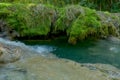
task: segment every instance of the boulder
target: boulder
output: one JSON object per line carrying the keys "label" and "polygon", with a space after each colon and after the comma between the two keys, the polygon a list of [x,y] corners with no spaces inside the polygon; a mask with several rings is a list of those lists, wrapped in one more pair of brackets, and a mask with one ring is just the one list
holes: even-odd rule
{"label": "boulder", "polygon": [[0,63],[8,63],[17,61],[20,57],[20,51],[16,48],[11,48],[7,46],[9,45],[4,45],[0,43]]}
{"label": "boulder", "polygon": [[[8,77],[6,78],[12,80],[14,79],[17,80],[120,80],[120,70],[112,66],[110,66],[106,64],[83,64],[74,62],[74,61],[63,59],[48,58],[37,56],[33,56],[35,57],[25,59],[23,62],[19,61],[16,62],[7,66],[8,68],[8,70],[4,72],[4,76]],[[12,65],[12,69],[9,69],[10,65]],[[3,75],[2,71],[1,73],[0,71],[0,76]],[[2,79],[4,80],[4,78]]]}

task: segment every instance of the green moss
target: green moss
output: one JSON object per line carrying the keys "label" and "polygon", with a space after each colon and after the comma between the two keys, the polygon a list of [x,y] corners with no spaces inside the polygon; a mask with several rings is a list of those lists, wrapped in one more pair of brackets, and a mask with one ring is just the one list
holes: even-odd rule
{"label": "green moss", "polygon": [[[49,33],[52,19],[53,16],[55,11],[53,8],[54,7],[47,6],[40,4],[39,5],[33,4],[25,4],[16,3],[12,4],[0,4],[0,12],[1,18],[3,17],[4,19],[9,25],[10,26],[14,29],[19,32],[21,36],[29,36],[27,35],[31,34],[31,36],[40,35],[47,35]],[[2,16],[5,15],[4,17]]]}
{"label": "green moss", "polygon": [[116,33],[117,29],[115,26],[114,22],[115,20],[118,24],[119,23],[119,19],[116,15],[115,17],[110,14],[111,13],[105,12],[98,12],[85,7],[82,7],[78,5],[72,5],[61,8],[55,7],[51,5],[36,4],[31,3],[27,4],[19,3],[11,3],[13,4],[7,3],[0,3],[0,19],[2,19],[12,28],[17,31],[20,35],[20,37],[24,37],[29,36],[29,37],[40,36],[42,35],[47,36],[50,32],[50,34],[54,32],[54,34],[61,34],[61,32],[66,32],[65,36],[69,37],[68,38],[68,42],[74,44],[76,44],[78,40],[83,40],[90,37],[99,38],[106,36],[106,37],[110,35],[116,36]]}
{"label": "green moss", "polygon": [[105,15],[111,16],[111,14],[107,11],[103,13],[107,14]]}
{"label": "green moss", "polygon": [[55,24],[57,24],[55,26],[55,30],[62,30],[62,31],[66,30],[71,27],[73,22],[75,21],[73,20],[77,20],[76,19],[80,14],[84,14],[83,9],[81,6],[77,5],[72,5],[70,6],[66,6],[65,8],[61,8],[58,10],[59,12],[58,18]]}
{"label": "green moss", "polygon": [[11,5],[9,4],[5,3],[7,4],[3,3],[0,3],[0,20],[2,17],[2,19],[6,17],[9,13],[9,10],[5,9]]}
{"label": "green moss", "polygon": [[100,26],[101,27],[100,21],[99,21],[97,16],[94,10],[91,10],[87,8],[84,8],[84,12],[86,12],[84,14],[80,14],[78,18],[74,21],[69,31],[68,31],[70,38],[69,39],[69,43],[71,41],[73,41],[73,42],[70,43],[72,43],[75,42],[73,40],[73,38],[73,37],[77,39],[74,39],[75,40],[80,39],[78,40],[83,40],[88,37],[90,36],[94,36],[97,32],[97,30]]}

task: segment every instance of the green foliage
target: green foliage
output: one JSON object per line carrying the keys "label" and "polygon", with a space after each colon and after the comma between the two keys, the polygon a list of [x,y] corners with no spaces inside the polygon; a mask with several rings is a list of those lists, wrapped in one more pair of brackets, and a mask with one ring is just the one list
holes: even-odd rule
{"label": "green foliage", "polygon": [[94,36],[97,32],[97,29],[102,26],[101,25],[100,21],[99,21],[97,16],[94,10],[91,10],[87,8],[85,8],[84,11],[85,13],[84,14],[80,14],[78,18],[73,22],[72,26],[68,32],[70,36],[69,40],[70,41],[68,42],[73,41],[73,37],[77,39],[74,40],[80,39],[78,40],[82,40],[90,36]]}
{"label": "green foliage", "polygon": [[[52,22],[52,16],[54,15],[53,13],[55,12],[52,6],[46,6],[41,4],[37,5],[33,4],[27,4],[15,3],[11,5],[9,4],[0,4],[0,7],[3,7],[1,8],[0,9],[0,12],[2,15],[6,13],[8,14],[3,18],[9,25],[10,26],[14,29],[19,32],[21,36],[26,36],[31,35],[29,36],[42,35],[47,35],[50,30],[51,20]],[[7,6],[8,5],[10,6]]]}
{"label": "green foliage", "polygon": [[120,5],[120,1],[118,0],[0,0],[0,2],[7,2],[22,3],[38,3],[36,4],[40,3],[45,4],[50,4],[58,7],[62,7],[70,4],[79,4],[83,6],[98,10],[108,11],[115,12],[120,12],[119,5]]}
{"label": "green foliage", "polygon": [[117,27],[116,29],[115,24],[118,21],[120,21],[118,17],[116,17],[112,16],[109,12],[100,12],[84,7],[79,6],[81,5],[69,5],[65,7],[60,7],[62,8],[51,6],[52,5],[47,5],[31,3],[25,3],[27,4],[19,3],[0,3],[0,19],[4,20],[11,28],[17,31],[20,35],[20,37],[24,37],[29,36],[29,37],[45,35],[44,36],[55,34],[63,34],[60,32],[66,32],[66,34],[65,34],[68,38],[68,42],[74,44],[76,44],[77,40],[84,40],[84,39],[92,37],[97,38],[106,37],[110,35],[112,35],[116,36]]}
{"label": "green foliage", "polygon": [[111,9],[111,12],[120,12],[120,0],[119,2],[113,3],[113,5]]}
{"label": "green foliage", "polygon": [[81,0],[79,4],[82,6],[91,8],[92,9],[96,9],[97,8],[97,4],[94,4],[94,1],[90,2],[89,0]]}
{"label": "green foliage", "polygon": [[83,9],[81,6],[77,5],[70,5],[72,6],[68,6],[64,8],[60,8],[59,11],[58,19],[57,20],[55,24],[57,24],[55,26],[55,30],[63,30],[63,31],[69,28],[69,26],[70,28],[73,22],[80,14],[84,14]]}
{"label": "green foliage", "polygon": [[[104,12],[99,12],[101,13],[99,14],[101,15],[98,15],[97,11],[89,9],[89,8],[82,7],[78,5],[70,5],[72,6],[68,6],[64,8],[60,8],[59,12],[60,12],[57,20],[55,24],[55,31],[59,30],[64,31],[66,31],[67,35],[69,38],[68,42],[74,44],[78,41],[76,40],[84,40],[84,39],[92,37],[97,38],[102,38],[106,37],[110,35],[112,35],[116,36],[116,29],[114,23],[115,20],[120,21],[116,19],[118,18],[117,17],[113,17],[109,12],[105,12],[104,13],[105,14],[101,14],[102,13]],[[109,18],[110,20],[112,22],[109,22]]]}
{"label": "green foliage", "polygon": [[[101,35],[101,37],[109,36],[109,35],[118,36],[119,35],[119,32],[117,31],[120,30],[118,28],[119,27],[120,19],[119,19],[119,16],[116,16],[115,14],[112,13],[112,14],[108,12],[97,12],[97,14],[99,18],[101,23],[101,25],[102,27],[99,28],[99,30],[97,31],[98,35]],[[117,30],[118,29],[118,30]]]}
{"label": "green foliage", "polygon": [[120,1],[118,0],[80,0],[80,5],[94,9],[99,10],[106,11],[115,12],[119,12],[120,11],[119,8]]}
{"label": "green foliage", "polygon": [[10,4],[2,3],[0,3],[0,19],[2,19],[6,17],[10,12],[10,11],[6,9],[6,8],[10,6]]}

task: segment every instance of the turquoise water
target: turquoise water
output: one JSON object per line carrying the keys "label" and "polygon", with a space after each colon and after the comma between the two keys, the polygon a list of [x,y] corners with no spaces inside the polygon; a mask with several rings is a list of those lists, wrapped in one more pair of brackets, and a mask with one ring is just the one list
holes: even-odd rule
{"label": "turquoise water", "polygon": [[55,55],[60,58],[64,58],[73,60],[77,62],[84,63],[97,63],[110,64],[119,68],[120,68],[120,43],[116,43],[111,41],[105,40],[91,41],[93,40],[83,41],[76,44],[78,45],[72,45],[68,44],[66,39],[62,40],[64,39],[57,39],[59,40],[43,41],[25,41],[23,42],[30,45],[45,46],[50,46],[54,48],[56,48],[51,52]]}

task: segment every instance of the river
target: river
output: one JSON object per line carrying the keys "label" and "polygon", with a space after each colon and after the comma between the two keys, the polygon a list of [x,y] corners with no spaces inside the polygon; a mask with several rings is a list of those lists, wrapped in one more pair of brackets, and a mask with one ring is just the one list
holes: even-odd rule
{"label": "river", "polygon": [[103,40],[87,40],[80,42],[79,41],[76,45],[72,45],[68,44],[66,39],[55,39],[57,40],[45,41],[23,41],[28,45],[34,46],[32,47],[35,49],[37,50],[35,51],[41,51],[49,54],[49,52],[53,53],[56,56],[60,58],[64,58],[76,61],[76,62],[85,63],[96,63],[109,64],[114,66],[120,68],[120,42],[108,40],[109,39]]}
{"label": "river", "polygon": [[0,55],[0,61],[5,61],[5,63],[0,63],[0,80],[120,80],[120,42],[113,39],[111,40],[108,39],[104,40],[87,40],[80,42],[79,41],[76,45],[72,45],[68,44],[66,39],[58,39],[46,41],[11,41],[0,38],[0,50],[4,53]]}

